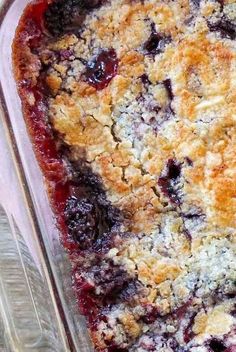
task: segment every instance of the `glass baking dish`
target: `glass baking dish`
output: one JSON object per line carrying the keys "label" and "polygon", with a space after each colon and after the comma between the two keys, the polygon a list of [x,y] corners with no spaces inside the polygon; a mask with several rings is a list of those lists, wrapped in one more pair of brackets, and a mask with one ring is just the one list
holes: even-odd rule
{"label": "glass baking dish", "polygon": [[73,293],[70,272],[70,265],[65,252],[60,243],[59,236],[44,187],[42,174],[36,161],[25,125],[21,110],[21,106],[12,72],[11,46],[18,21],[25,7],[29,0],[0,0],[0,97],[1,101],[0,114],[0,141],[1,159],[0,182],[0,217],[2,222],[1,227],[0,251],[1,255],[0,264],[0,351],[14,352],[41,351],[45,352],[54,351],[60,352],[67,351],[87,352],[92,350],[84,319],[79,313]]}

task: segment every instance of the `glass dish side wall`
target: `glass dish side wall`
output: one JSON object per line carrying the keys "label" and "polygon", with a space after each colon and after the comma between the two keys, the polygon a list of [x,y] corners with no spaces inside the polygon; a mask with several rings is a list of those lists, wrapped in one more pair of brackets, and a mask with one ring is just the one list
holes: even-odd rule
{"label": "glass dish side wall", "polygon": [[[25,224],[21,220],[25,210],[24,206],[21,207],[22,215],[20,211],[16,222],[21,234],[24,234],[24,240],[31,255],[40,268],[44,283],[46,283],[49,296],[47,300],[51,301],[52,307],[52,316],[59,333],[60,347],[56,351],[74,351],[85,352],[92,351],[84,320],[80,315],[76,313],[78,309],[73,295],[70,274],[70,266],[65,252],[60,244],[59,237],[53,216],[44,187],[42,175],[35,158],[25,125],[21,110],[21,106],[12,72],[11,50],[11,46],[17,24],[22,13],[29,0],[16,0],[14,1],[6,1],[3,5],[1,14],[0,43],[0,54],[1,60],[0,71],[2,110],[1,118],[5,128],[5,133],[10,145],[16,170],[18,176],[19,188],[26,205],[27,220],[30,227],[24,228]],[[13,206],[18,200],[13,199],[8,206],[14,212]],[[47,351],[53,351],[52,348]],[[10,315],[7,319],[11,319]]]}

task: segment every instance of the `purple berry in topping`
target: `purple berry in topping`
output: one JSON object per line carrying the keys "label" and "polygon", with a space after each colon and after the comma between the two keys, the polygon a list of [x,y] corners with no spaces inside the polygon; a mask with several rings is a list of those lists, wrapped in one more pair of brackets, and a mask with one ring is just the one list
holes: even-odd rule
{"label": "purple berry in topping", "polygon": [[149,79],[147,74],[144,74],[140,76],[141,82],[142,80],[143,85],[150,85],[151,83]]}
{"label": "purple berry in topping", "polygon": [[60,53],[60,59],[63,60],[68,60],[73,54],[73,50],[69,49],[62,49],[64,50],[60,50],[59,55]]}
{"label": "purple berry in topping", "polygon": [[173,159],[169,159],[167,165],[167,175],[169,179],[174,180],[175,180],[180,177],[181,172],[181,168],[179,163],[175,162],[177,161]]}
{"label": "purple berry in topping", "polygon": [[116,298],[118,293],[126,286],[130,279],[126,271],[120,267],[115,265],[110,261],[111,262],[106,262],[104,265],[94,266],[91,268],[91,272],[93,275],[96,289],[100,289],[98,294],[100,294],[105,295],[108,300],[108,298],[112,299],[113,297]]}
{"label": "purple berry in topping", "polygon": [[92,10],[101,6],[104,0],[55,0],[50,4],[45,12],[44,17],[45,26],[52,35],[60,35],[66,32],[73,30],[79,30],[88,12]]}
{"label": "purple berry in topping", "polygon": [[158,182],[159,187],[160,187],[162,192],[168,197],[169,197],[170,201],[176,205],[180,204],[180,200],[178,196],[178,183],[181,173],[181,164],[179,163],[174,159],[169,159],[167,163],[166,169],[165,171],[159,179]]}
{"label": "purple berry in topping", "polygon": [[146,310],[145,314],[142,318],[142,319],[146,324],[150,324],[154,322],[155,322],[159,315],[159,311],[158,311],[157,307],[153,306],[150,304],[146,306],[145,309]]}
{"label": "purple berry in topping", "polygon": [[162,37],[160,35],[152,33],[147,41],[144,45],[144,50],[149,54],[154,54],[154,55],[160,52],[160,43],[162,39]]}
{"label": "purple berry in topping", "polygon": [[236,28],[234,24],[223,18],[218,22],[213,24],[212,23],[208,23],[208,28],[209,26],[210,31],[219,32],[223,38],[228,38],[232,40],[236,39]]}
{"label": "purple berry in topping", "polygon": [[[101,253],[99,254],[108,252],[111,248],[117,245],[119,245],[119,240],[120,236],[115,232],[111,232],[109,233],[104,233],[103,236],[99,237],[93,247],[94,252]],[[116,239],[117,237],[118,239],[118,240]]]}
{"label": "purple berry in topping", "polygon": [[141,291],[142,287],[141,283],[136,280],[131,280],[133,281],[128,282],[122,290],[119,295],[119,297],[122,301],[126,301],[128,302],[133,300],[137,294]]}
{"label": "purple berry in topping", "polygon": [[212,339],[209,344],[209,346],[211,350],[211,351],[216,352],[224,352],[228,349],[227,348],[222,341],[216,339]]}
{"label": "purple berry in topping", "polygon": [[155,24],[153,23],[151,26],[151,32],[150,36],[146,42],[144,44],[143,48],[145,53],[149,55],[154,55],[154,56],[159,53],[163,52],[164,48],[166,44],[170,43],[171,39],[170,37],[166,37],[161,35],[157,33],[155,28]]}
{"label": "purple berry in topping", "polygon": [[185,157],[185,162],[186,160],[187,165],[192,167],[193,166],[193,162],[192,159],[188,158],[190,157]]}
{"label": "purple berry in topping", "polygon": [[45,26],[51,34],[56,35],[60,35],[67,31],[70,26],[75,22],[77,27],[80,27],[85,17],[85,15],[80,3],[80,0],[55,0],[49,5],[45,13],[44,18],[45,22]]}
{"label": "purple berry in topping", "polygon": [[168,96],[170,100],[173,100],[174,96],[172,88],[171,80],[169,79],[167,79],[163,81],[163,84],[167,92]]}
{"label": "purple berry in topping", "polygon": [[92,203],[90,199],[78,199],[74,196],[68,199],[66,207],[65,212],[66,223],[68,227],[68,232],[79,245],[81,249],[85,249],[89,248],[99,235],[99,215],[98,210],[94,204]]}
{"label": "purple berry in topping", "polygon": [[86,69],[83,75],[86,81],[97,90],[101,90],[105,88],[110,82],[114,76],[116,76],[118,68],[118,59],[116,53],[114,49],[107,49],[102,51],[87,64]]}
{"label": "purple berry in topping", "polygon": [[97,8],[102,5],[105,1],[103,0],[81,0],[82,6],[87,9],[93,9]]}

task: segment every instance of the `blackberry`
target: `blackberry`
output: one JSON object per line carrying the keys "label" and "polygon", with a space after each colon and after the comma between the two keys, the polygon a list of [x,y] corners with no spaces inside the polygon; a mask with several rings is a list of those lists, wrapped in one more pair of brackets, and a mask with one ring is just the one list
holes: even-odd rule
{"label": "blackberry", "polygon": [[116,265],[112,261],[108,261],[103,265],[93,266],[91,269],[91,273],[93,276],[93,278],[98,295],[102,295],[106,297],[106,299],[114,299],[117,295],[123,288],[127,286],[127,284],[130,280],[128,273],[121,267]]}
{"label": "blackberry", "polygon": [[73,196],[68,199],[66,207],[65,212],[66,223],[68,227],[68,232],[79,245],[81,249],[86,249],[90,247],[99,235],[99,211],[96,206],[96,205],[92,203],[90,199],[78,199]]}
{"label": "blackberry", "polygon": [[104,245],[108,250],[113,241],[116,231],[119,231],[119,227],[121,220],[121,215],[119,210],[111,205],[111,204],[107,199],[98,176],[93,173],[90,168],[81,161],[78,163],[72,163],[72,196],[67,201],[64,213],[69,234],[82,250],[91,248],[93,246],[94,250],[100,251],[104,250]]}
{"label": "blackberry", "polygon": [[110,229],[114,227],[119,225],[122,219],[121,213],[119,209],[115,207],[107,200],[105,192],[103,188],[102,183],[99,177],[92,171],[90,167],[85,164],[82,160],[78,160],[76,163],[72,163],[72,177],[73,181],[76,190],[81,184],[83,189],[83,193],[88,197],[93,197],[97,203],[101,212],[103,213],[103,217],[106,223],[107,223],[106,227]]}
{"label": "blackberry", "polygon": [[83,22],[87,13],[91,10],[98,7],[102,4],[102,0],[56,0],[49,4],[48,8],[45,13],[44,18],[45,26],[49,32],[53,35],[60,35],[68,31],[80,29]]}

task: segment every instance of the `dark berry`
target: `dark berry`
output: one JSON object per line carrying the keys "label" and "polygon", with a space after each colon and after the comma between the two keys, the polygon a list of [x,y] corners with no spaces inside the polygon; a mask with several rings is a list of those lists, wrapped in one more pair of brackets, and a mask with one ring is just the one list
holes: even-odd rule
{"label": "dark berry", "polygon": [[115,207],[107,200],[105,192],[102,185],[101,179],[96,174],[92,172],[91,168],[82,160],[78,160],[78,162],[72,164],[72,176],[74,188],[73,193],[77,198],[83,197],[87,197],[94,200],[97,204],[99,209],[102,214],[102,218],[100,222],[104,230],[104,232],[108,232],[117,225],[119,227],[121,220],[121,212]]}
{"label": "dark berry", "polygon": [[93,266],[91,270],[91,274],[93,275],[95,286],[99,295],[101,294],[107,298],[105,299],[112,299],[116,298],[119,292],[126,286],[130,279],[128,273],[123,269],[119,266],[114,265],[113,262],[109,261],[103,265]]}
{"label": "dark berry", "polygon": [[67,31],[68,27],[70,27],[73,22],[77,22],[77,25],[80,26],[84,20],[85,16],[81,8],[81,0],[56,0],[49,4],[44,16],[45,22],[45,26],[51,34],[55,35],[59,35]]}
{"label": "dark berry", "polygon": [[97,90],[101,90],[105,88],[117,73],[118,67],[118,59],[116,53],[114,49],[105,49],[100,52],[97,56],[87,63],[85,72],[84,72],[83,76],[86,81]]}
{"label": "dark berry", "polygon": [[222,341],[216,339],[212,339],[209,344],[209,346],[211,350],[211,351],[216,352],[222,352],[226,351],[227,348]]}
{"label": "dark berry", "polygon": [[119,239],[119,228],[121,220],[121,215],[119,210],[111,205],[111,204],[107,199],[98,176],[94,174],[90,168],[81,160],[77,163],[71,163],[71,177],[70,196],[67,202],[64,213],[67,227],[70,236],[78,245],[82,250],[91,248],[93,245],[93,249],[98,252],[103,252],[108,250],[113,243]]}
{"label": "dark berry", "polygon": [[[158,104],[157,105],[155,101],[151,101],[153,102],[149,102],[148,106],[147,104],[147,110],[150,112],[154,112],[152,113],[158,114],[158,113],[161,109],[161,108]],[[154,118],[155,120],[155,117]]]}
{"label": "dark berry", "polygon": [[83,5],[82,6],[87,9],[93,9],[97,8],[102,5],[105,1],[106,0],[83,0],[82,3]]}
{"label": "dark berry", "polygon": [[105,253],[107,252],[113,247],[117,244],[119,245],[119,243],[117,243],[116,239],[119,235],[114,232],[110,232],[112,233],[104,233],[103,236],[99,237],[93,247],[93,250],[98,253]]}
{"label": "dark berry", "polygon": [[166,37],[157,33],[154,24],[152,24],[151,27],[151,33],[147,41],[144,43],[143,48],[145,53],[149,55],[155,55],[159,53],[163,52],[164,48],[166,44],[170,43],[171,39],[170,37]]}
{"label": "dark berry", "polygon": [[174,159],[169,159],[165,170],[160,178],[159,177],[158,183],[159,187],[160,187],[162,192],[168,197],[169,197],[170,201],[175,204],[179,204],[180,200],[178,196],[178,183],[181,173],[181,165]]}
{"label": "dark berry", "polygon": [[107,349],[106,348],[107,352],[128,352],[128,349],[127,348],[123,348],[119,347],[114,344],[111,346],[110,345]]}
{"label": "dark berry", "polygon": [[103,0],[55,0],[50,4],[45,12],[44,18],[45,26],[52,35],[59,35],[72,30],[79,30],[84,20],[87,13],[93,9],[98,7],[102,5]]}
{"label": "dark berry", "polygon": [[126,284],[122,290],[119,295],[119,297],[122,301],[126,301],[128,302],[133,300],[137,294],[141,291],[142,287],[141,283],[139,281],[135,280],[132,280]]}
{"label": "dark berry", "polygon": [[228,38],[232,40],[236,39],[236,29],[235,25],[226,19],[224,18],[222,18],[219,22],[212,24],[213,23],[208,23],[208,28],[209,26],[210,31],[219,32],[223,38]]}
{"label": "dark berry", "polygon": [[162,38],[157,34],[151,34],[149,38],[145,44],[144,45],[144,50],[149,54],[156,54],[160,52],[160,48],[159,45]]}
{"label": "dark berry", "polygon": [[172,337],[170,338],[169,336],[168,341],[168,345],[173,351],[178,352],[183,352],[182,346],[181,348],[180,346],[176,339]]}
{"label": "dark berry", "polygon": [[169,79],[167,79],[162,82],[167,92],[168,96],[170,100],[173,100],[174,97],[172,87],[171,80]]}
{"label": "dark berry", "polygon": [[179,320],[183,319],[186,315],[190,306],[191,306],[192,302],[192,301],[190,298],[188,301],[178,308],[173,312],[173,315]]}
{"label": "dark berry", "polygon": [[169,37],[163,37],[156,33],[152,33],[146,43],[144,45],[144,49],[145,53],[151,55],[155,55],[160,53],[163,52],[165,45],[169,43],[170,41]]}
{"label": "dark berry", "polygon": [[150,324],[154,322],[155,322],[159,315],[160,314],[158,309],[156,308],[158,307],[153,306],[150,304],[145,307],[145,314],[142,318],[142,319],[146,324]]}
{"label": "dark berry", "polygon": [[144,86],[145,85],[146,87],[146,85],[150,85],[151,83],[149,79],[147,74],[144,74],[140,76],[140,78]]}
{"label": "dark berry", "polygon": [[68,227],[68,232],[79,245],[81,249],[86,249],[90,247],[99,235],[99,211],[96,206],[96,205],[91,202],[91,199],[79,199],[73,196],[68,199],[66,207],[65,212],[66,223]]}

